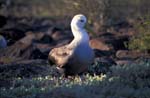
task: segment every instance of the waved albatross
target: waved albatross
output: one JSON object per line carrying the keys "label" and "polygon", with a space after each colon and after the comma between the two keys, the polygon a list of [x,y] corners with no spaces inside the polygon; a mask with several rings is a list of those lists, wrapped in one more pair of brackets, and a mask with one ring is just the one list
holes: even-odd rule
{"label": "waved albatross", "polygon": [[62,69],[63,69],[65,76],[72,75],[80,74],[81,73],[87,70],[89,65],[94,62],[94,53],[92,49],[89,45],[89,37],[85,29],[84,28],[85,25],[87,20],[85,16],[81,14],[79,14],[74,16],[71,22],[71,28],[74,38],[71,43],[68,44],[64,46],[52,49],[49,54],[49,57],[48,57],[50,64],[56,64],[57,68]]}

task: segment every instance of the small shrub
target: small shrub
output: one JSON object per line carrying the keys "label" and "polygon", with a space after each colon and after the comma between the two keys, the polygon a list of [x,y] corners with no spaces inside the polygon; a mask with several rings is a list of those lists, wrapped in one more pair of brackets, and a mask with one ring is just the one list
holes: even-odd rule
{"label": "small shrub", "polygon": [[131,38],[128,44],[128,48],[131,49],[140,50],[141,51],[145,51],[150,49],[150,43],[149,45],[150,39],[150,16],[149,16],[145,18],[142,18],[142,20],[140,20],[140,23],[135,24],[135,27],[137,34]]}

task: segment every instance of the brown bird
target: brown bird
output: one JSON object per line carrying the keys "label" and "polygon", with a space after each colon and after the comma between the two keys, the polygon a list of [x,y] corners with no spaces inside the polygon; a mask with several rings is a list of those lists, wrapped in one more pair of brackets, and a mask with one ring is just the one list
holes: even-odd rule
{"label": "brown bird", "polygon": [[74,16],[71,22],[71,28],[74,38],[71,43],[70,43],[67,45],[61,47],[55,48],[50,51],[48,59],[49,59],[50,63],[52,63],[56,64],[57,68],[62,69],[63,69],[66,76],[70,75],[74,75],[79,74],[87,70],[89,65],[94,62],[94,53],[92,49],[89,45],[89,36],[85,29],[84,28],[85,25],[87,20],[85,16],[81,14],[79,14]]}

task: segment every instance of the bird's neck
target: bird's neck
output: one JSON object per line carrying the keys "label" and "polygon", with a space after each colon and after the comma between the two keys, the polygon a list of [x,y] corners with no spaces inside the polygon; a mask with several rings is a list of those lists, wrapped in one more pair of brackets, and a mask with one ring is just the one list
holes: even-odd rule
{"label": "bird's neck", "polygon": [[77,28],[71,27],[74,38],[72,42],[70,43],[73,44],[83,44],[81,43],[85,44],[89,44],[89,36],[84,28]]}

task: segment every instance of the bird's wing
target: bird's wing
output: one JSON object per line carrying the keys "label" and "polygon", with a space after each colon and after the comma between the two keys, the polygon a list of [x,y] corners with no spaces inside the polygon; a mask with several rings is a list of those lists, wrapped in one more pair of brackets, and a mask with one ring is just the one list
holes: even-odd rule
{"label": "bird's wing", "polygon": [[65,65],[68,61],[71,57],[72,59],[73,52],[74,50],[73,49],[66,46],[61,47],[52,49],[50,53],[49,54],[49,60],[50,60],[54,63],[59,67],[63,67],[63,65]]}

